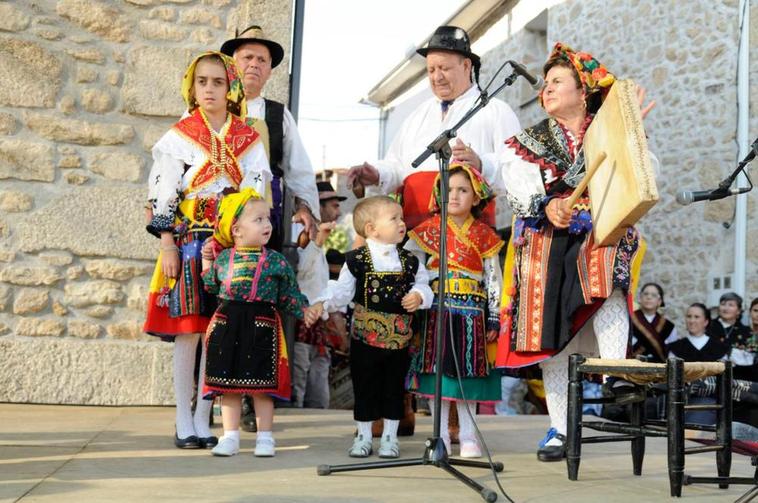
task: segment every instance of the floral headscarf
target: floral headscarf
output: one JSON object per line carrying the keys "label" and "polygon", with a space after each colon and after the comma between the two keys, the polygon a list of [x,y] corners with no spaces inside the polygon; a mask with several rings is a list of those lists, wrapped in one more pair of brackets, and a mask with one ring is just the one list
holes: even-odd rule
{"label": "floral headscarf", "polygon": [[[585,52],[576,52],[568,46],[562,43],[557,42],[548,58],[549,61],[555,58],[562,59],[571,63],[576,71],[583,86],[587,98],[594,93],[601,92],[601,99],[605,98],[615,80],[614,75],[608,72],[607,68],[590,54]],[[542,98],[542,93],[540,93],[540,103]]]}
{"label": "floral headscarf", "polygon": [[226,195],[222,199],[220,204],[213,237],[216,242],[224,248],[228,248],[234,245],[232,234],[232,227],[243,210],[247,202],[251,200],[263,200],[259,193],[250,187],[239,192]]}
{"label": "floral headscarf", "polygon": [[218,57],[224,65],[226,72],[229,88],[226,95],[227,103],[227,111],[244,120],[247,114],[245,94],[241,76],[233,59],[230,57],[218,51],[208,51],[201,54],[194,59],[187,69],[183,78],[181,90],[182,96],[188,107],[188,111],[192,112],[198,105],[192,93],[195,71],[197,64],[202,58],[210,56]]}
{"label": "floral headscarf", "polygon": [[[480,172],[473,167],[465,163],[453,161],[449,166],[449,172],[458,169],[464,171],[468,176],[475,194],[480,200],[479,206],[483,208],[488,201],[494,197],[494,193],[488,183],[482,176]],[[434,186],[429,205],[430,211],[435,212],[439,211],[440,193],[440,177],[438,174],[434,182]]]}

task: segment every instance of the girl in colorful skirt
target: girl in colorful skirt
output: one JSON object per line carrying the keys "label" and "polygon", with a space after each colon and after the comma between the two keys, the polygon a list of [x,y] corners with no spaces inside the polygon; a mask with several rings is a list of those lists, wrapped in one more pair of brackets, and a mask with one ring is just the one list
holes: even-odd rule
{"label": "girl in colorful skirt", "polygon": [[[209,431],[210,402],[199,399],[193,416],[191,408],[197,347],[200,334],[204,333],[215,307],[215,298],[203,290],[200,277],[200,255],[202,242],[212,234],[218,202],[223,195],[249,186],[265,194],[272,178],[264,149],[257,132],[244,122],[246,102],[240,76],[232,59],[218,52],[207,52],[196,58],[188,68],[182,82],[182,95],[188,107],[188,114],[159,139],[152,151],[154,161],[149,178],[150,221],[146,229],[160,239],[160,251],[150,287],[144,332],[174,342],[173,368],[176,406],[176,422],[175,445],[180,448],[203,448],[215,446],[218,440]],[[198,378],[198,396],[203,384],[201,372]],[[204,366],[205,353],[202,353],[200,369]]]}
{"label": "girl in colorful skirt", "polygon": [[[291,383],[286,346],[279,310],[284,310],[301,319],[308,299],[299,291],[294,272],[283,255],[264,246],[271,236],[270,206],[254,190],[246,189],[239,193],[226,196],[220,205],[214,240],[224,248],[215,258],[211,246],[203,249],[203,280],[206,290],[218,296],[219,304],[208,329],[204,398],[223,393],[222,414],[224,433],[212,453],[217,456],[232,456],[239,452],[239,433],[241,398],[243,394],[252,394],[257,418],[256,456],[269,457],[275,454],[275,444],[272,432],[274,409],[272,396],[289,400]],[[305,322],[311,325],[317,316],[311,315]]]}
{"label": "girl in colorful skirt", "polygon": [[[481,457],[481,448],[476,437],[472,419],[477,401],[494,402],[501,400],[500,374],[492,370],[488,356],[488,344],[496,341],[499,328],[499,305],[502,277],[497,255],[503,244],[493,229],[477,218],[494,194],[476,169],[464,164],[453,163],[450,168],[450,183],[446,239],[448,260],[446,317],[444,321],[445,333],[442,345],[442,385],[441,424],[447,425],[451,402],[457,403],[460,426],[460,456],[470,458]],[[422,314],[420,337],[411,366],[409,389],[417,393],[431,398],[434,392],[435,378],[437,306],[437,297],[432,308]],[[409,232],[409,240],[404,247],[425,259],[432,278],[437,277],[430,285],[436,294],[438,288],[440,237],[440,217],[438,213]],[[439,176],[429,205],[433,212],[439,211]],[[451,448],[448,428],[442,428],[442,438],[449,453]],[[458,375],[463,383],[463,394],[459,386]]]}

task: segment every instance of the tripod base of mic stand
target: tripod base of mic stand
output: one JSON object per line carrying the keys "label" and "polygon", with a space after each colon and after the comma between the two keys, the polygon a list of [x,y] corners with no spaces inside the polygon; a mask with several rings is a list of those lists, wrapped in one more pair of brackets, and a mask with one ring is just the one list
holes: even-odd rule
{"label": "tripod base of mic stand", "polygon": [[321,476],[329,475],[333,473],[408,466],[432,465],[444,470],[480,494],[483,499],[488,502],[495,502],[497,498],[497,493],[483,486],[456,469],[453,465],[488,469],[492,468],[497,472],[502,472],[505,466],[500,462],[494,462],[492,467],[486,462],[455,458],[449,458],[441,438],[430,437],[426,441],[426,448],[422,458],[403,459],[363,463],[336,465],[318,465],[317,474]]}

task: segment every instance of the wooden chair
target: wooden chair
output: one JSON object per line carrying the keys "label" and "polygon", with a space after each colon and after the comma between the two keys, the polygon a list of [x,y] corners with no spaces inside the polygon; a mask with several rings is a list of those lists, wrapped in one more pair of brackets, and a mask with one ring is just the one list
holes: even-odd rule
{"label": "wooden chair", "polygon": [[[731,442],[732,403],[731,398],[732,370],[730,362],[686,362],[673,356],[665,363],[650,363],[634,360],[611,360],[588,358],[578,354],[570,355],[569,366],[568,415],[567,430],[567,467],[569,480],[577,480],[580,461],[582,444],[625,441],[630,441],[634,475],[641,475],[646,437],[666,437],[668,442],[668,468],[671,496],[681,497],[684,474],[684,455],[707,452],[716,452],[717,471],[720,477],[728,477],[731,465]],[[592,399],[583,400],[583,387],[582,382],[584,374],[601,374],[620,378],[636,385],[636,393],[619,397]],[[630,423],[602,421],[582,421],[582,403],[621,403],[631,403]],[[717,376],[717,404],[686,405],[685,383],[708,376]],[[646,389],[655,384],[665,384],[666,406],[667,414],[665,420],[647,420],[645,416],[645,405]],[[683,445],[685,428],[713,432],[715,436],[713,444],[687,448]],[[685,424],[685,411],[716,410],[716,425]],[[582,438],[583,427],[616,434]],[[719,486],[723,488],[729,487],[723,483]]]}
{"label": "wooden chair", "polygon": [[[753,486],[735,501],[735,503],[747,503],[753,500],[758,494],[758,442],[733,439],[732,448],[733,452],[751,457],[751,463],[756,469],[753,477],[696,477],[685,475],[684,480],[684,485],[688,485],[698,483],[704,483],[719,484],[720,487],[724,485],[735,484],[745,484]],[[694,441],[709,444],[712,442],[708,440],[694,439]]]}

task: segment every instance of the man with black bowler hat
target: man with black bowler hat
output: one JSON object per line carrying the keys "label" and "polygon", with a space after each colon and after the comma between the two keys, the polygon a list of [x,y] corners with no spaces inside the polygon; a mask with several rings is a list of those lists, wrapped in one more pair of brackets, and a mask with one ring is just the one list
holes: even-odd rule
{"label": "man with black bowler hat", "polygon": [[[410,164],[441,132],[457,123],[474,105],[480,95],[478,81],[480,57],[471,52],[469,37],[465,30],[454,26],[441,26],[435,31],[426,47],[418,50],[418,54],[426,58],[427,75],[433,96],[422,103],[406,118],[382,160],[351,167],[347,176],[348,187],[377,186],[380,193],[387,194],[399,190],[402,196],[404,219],[409,230],[428,217],[428,208],[435,176],[438,172],[438,163],[433,155],[414,170]],[[501,100],[494,98],[488,104],[459,129],[457,140],[451,141],[453,158],[471,164],[485,176],[496,171],[496,154],[505,150],[504,140],[521,131],[519,121],[509,106]],[[485,213],[488,223],[494,225],[494,204]]]}

